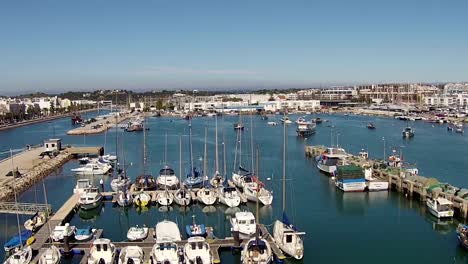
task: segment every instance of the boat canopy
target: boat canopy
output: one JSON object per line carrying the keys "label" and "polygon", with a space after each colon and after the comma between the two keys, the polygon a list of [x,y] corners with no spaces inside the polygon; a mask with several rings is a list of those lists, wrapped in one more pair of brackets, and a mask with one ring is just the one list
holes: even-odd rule
{"label": "boat canopy", "polygon": [[260,239],[253,239],[255,240],[251,240],[248,244],[248,249],[255,249],[266,250],[267,248],[266,242],[264,240]]}
{"label": "boat canopy", "polygon": [[167,166],[164,167],[164,168],[159,171],[159,175],[168,175],[166,176],[172,175],[170,176],[175,175],[175,173],[173,169]]}

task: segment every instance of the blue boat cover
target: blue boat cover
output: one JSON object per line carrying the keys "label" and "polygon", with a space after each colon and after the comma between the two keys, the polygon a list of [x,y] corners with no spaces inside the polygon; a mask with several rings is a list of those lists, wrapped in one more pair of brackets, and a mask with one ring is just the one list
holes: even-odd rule
{"label": "blue boat cover", "polygon": [[13,237],[7,242],[4,244],[4,248],[9,249],[24,245],[29,238],[31,237],[32,233],[32,231],[28,230],[23,230],[20,235],[17,235]]}

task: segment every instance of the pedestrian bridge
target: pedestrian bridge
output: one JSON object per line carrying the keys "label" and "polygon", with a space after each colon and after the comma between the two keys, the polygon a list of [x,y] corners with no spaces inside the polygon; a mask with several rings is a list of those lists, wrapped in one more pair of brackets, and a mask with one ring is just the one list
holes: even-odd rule
{"label": "pedestrian bridge", "polygon": [[0,202],[0,213],[7,213],[14,214],[19,213],[17,214],[33,215],[37,212],[44,212],[51,213],[51,205],[49,204],[24,203],[4,202]]}

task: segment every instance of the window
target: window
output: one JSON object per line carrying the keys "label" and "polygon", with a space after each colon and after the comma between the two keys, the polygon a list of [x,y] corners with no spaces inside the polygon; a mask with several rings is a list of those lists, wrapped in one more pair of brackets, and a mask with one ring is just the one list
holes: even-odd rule
{"label": "window", "polygon": [[292,235],[286,235],[286,243],[292,243]]}
{"label": "window", "polygon": [[51,144],[51,147],[54,148],[55,146],[55,144]]}

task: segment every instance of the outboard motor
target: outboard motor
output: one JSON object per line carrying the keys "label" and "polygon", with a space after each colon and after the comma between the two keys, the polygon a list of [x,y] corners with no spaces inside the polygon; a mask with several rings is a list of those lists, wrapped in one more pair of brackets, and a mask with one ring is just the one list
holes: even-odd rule
{"label": "outboard motor", "polygon": [[102,258],[100,258],[98,262],[98,264],[106,264],[105,260]]}

